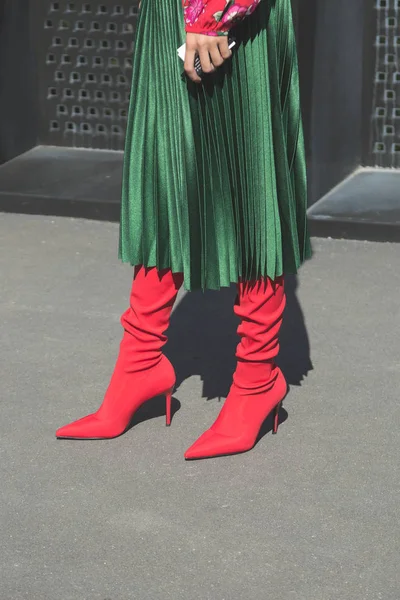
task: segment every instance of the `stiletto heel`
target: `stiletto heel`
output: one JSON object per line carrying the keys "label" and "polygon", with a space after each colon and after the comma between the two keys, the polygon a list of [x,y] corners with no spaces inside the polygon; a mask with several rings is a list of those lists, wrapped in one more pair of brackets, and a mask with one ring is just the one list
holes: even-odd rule
{"label": "stiletto heel", "polygon": [[166,403],[166,426],[170,426],[171,424],[171,405],[172,401],[173,387],[172,389],[165,393]]}
{"label": "stiletto heel", "polygon": [[282,405],[282,402],[279,402],[276,406],[274,410],[274,422],[272,434],[277,434],[278,430],[279,422],[279,412]]}

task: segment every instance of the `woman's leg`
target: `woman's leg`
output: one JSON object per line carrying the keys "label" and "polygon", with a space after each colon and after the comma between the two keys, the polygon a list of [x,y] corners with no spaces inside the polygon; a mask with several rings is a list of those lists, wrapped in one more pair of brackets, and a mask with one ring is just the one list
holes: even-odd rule
{"label": "woman's leg", "polygon": [[130,298],[130,307],[122,314],[121,321],[124,332],[116,365],[102,404],[97,412],[61,428],[56,433],[57,438],[69,438],[86,439],[115,437],[124,432],[137,408],[147,400],[162,394],[167,395],[167,425],[169,420],[168,410],[171,390],[175,384],[175,372],[170,362],[162,353],[162,348],[167,340],[165,333],[168,327],[173,306],[179,289],[183,282],[183,275],[173,273],[168,269],[159,272],[156,268],[136,267]]}
{"label": "woman's leg", "polygon": [[[237,365],[233,378],[233,383],[227,398],[215,422],[185,453],[185,459],[197,459],[241,452],[251,449],[254,445],[264,420],[273,409],[278,413],[280,404],[287,392],[287,385],[281,370],[275,365],[275,359],[279,351],[279,335],[286,299],[284,291],[284,280],[282,276],[274,281],[267,279],[251,283],[239,283],[238,294],[234,309],[235,313],[241,320],[238,330],[241,340],[237,347]],[[275,432],[278,424],[276,416],[274,427]]]}

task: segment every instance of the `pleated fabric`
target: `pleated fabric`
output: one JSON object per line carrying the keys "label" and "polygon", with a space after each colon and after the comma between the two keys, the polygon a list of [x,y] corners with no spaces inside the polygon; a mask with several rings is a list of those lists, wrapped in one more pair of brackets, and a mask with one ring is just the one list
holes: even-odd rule
{"label": "pleated fabric", "polygon": [[142,0],[136,31],[132,86],[125,147],[120,228],[119,258],[125,262],[184,273],[185,290],[218,289],[243,279],[250,280],[296,272],[303,261],[312,255],[306,217],[307,196],[304,145],[299,96],[298,69],[290,0],[263,0],[253,14],[234,28],[237,44],[230,59],[212,75],[204,76],[201,86],[192,82],[183,73],[183,64],[176,51],[185,40],[182,0]]}

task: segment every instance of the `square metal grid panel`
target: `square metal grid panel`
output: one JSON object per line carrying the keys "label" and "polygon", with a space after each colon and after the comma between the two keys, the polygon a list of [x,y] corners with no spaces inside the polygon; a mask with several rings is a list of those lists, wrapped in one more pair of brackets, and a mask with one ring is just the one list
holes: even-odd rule
{"label": "square metal grid panel", "polygon": [[119,150],[123,149],[130,94],[135,29],[138,9],[137,3],[112,1],[78,2],[55,0],[47,3],[47,12],[41,25],[41,36],[39,42],[40,102],[42,106],[41,141],[47,144],[68,146]]}
{"label": "square metal grid panel", "polygon": [[376,166],[400,168],[400,0],[375,0],[376,25],[375,52],[376,59],[374,79],[373,109],[371,135],[371,151]]}

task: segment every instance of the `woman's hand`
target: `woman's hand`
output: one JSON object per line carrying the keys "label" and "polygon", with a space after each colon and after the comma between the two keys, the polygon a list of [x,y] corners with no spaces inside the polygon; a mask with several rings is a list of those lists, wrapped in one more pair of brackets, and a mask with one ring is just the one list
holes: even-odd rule
{"label": "woman's hand", "polygon": [[197,52],[199,55],[202,69],[204,73],[211,73],[215,71],[217,67],[221,66],[226,59],[230,58],[232,53],[228,46],[228,40],[227,36],[214,36],[191,33],[187,33],[186,38],[186,50],[184,66],[185,72],[190,79],[199,84],[202,80],[197,74],[194,65],[195,58]]}

